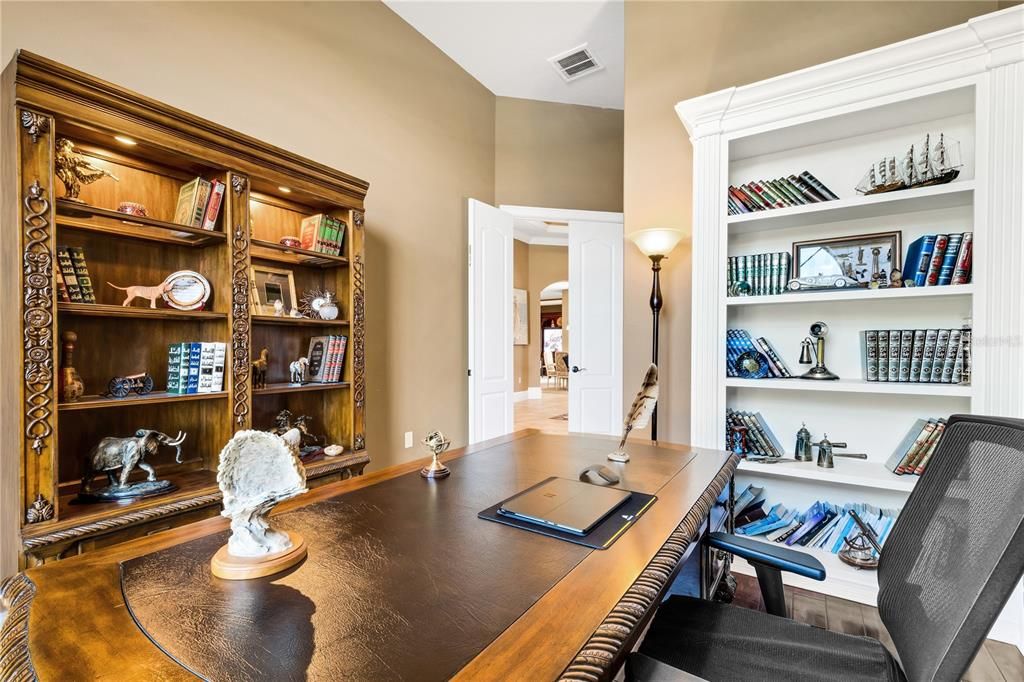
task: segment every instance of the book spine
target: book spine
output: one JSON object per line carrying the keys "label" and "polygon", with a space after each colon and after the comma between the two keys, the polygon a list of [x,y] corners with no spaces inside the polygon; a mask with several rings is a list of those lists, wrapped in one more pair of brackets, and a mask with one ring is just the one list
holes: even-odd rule
{"label": "book spine", "polygon": [[923,358],[926,339],[926,330],[915,330],[914,334],[911,361],[911,370],[909,380],[911,382],[919,382],[921,378]]}
{"label": "book spine", "polygon": [[935,246],[937,239],[937,235],[929,235],[925,237],[921,247],[916,269],[913,273],[914,281],[916,286],[925,286]]}
{"label": "book spine", "polygon": [[756,207],[756,210],[765,210],[771,208],[771,207],[764,198],[757,193],[753,186],[753,183],[747,183],[739,187],[754,203]]}
{"label": "book spine", "polygon": [[862,354],[862,367],[864,375],[866,381],[873,382],[878,382],[878,334],[877,330],[867,330],[861,332]]}
{"label": "book spine", "polygon": [[960,341],[956,350],[956,354],[953,367],[951,379],[951,383],[958,384],[962,381],[964,364],[965,348],[968,344],[971,331],[970,329],[962,329],[961,334]]}
{"label": "book spine", "polygon": [[326,363],[324,375],[324,383],[332,383],[338,345],[338,336],[330,335],[328,339],[325,364]]}
{"label": "book spine", "polygon": [[167,393],[176,394],[180,393],[180,375],[179,377],[181,358],[181,348],[180,344],[168,344],[168,351],[167,382]]}
{"label": "book spine", "polygon": [[71,302],[84,302],[81,289],[76,276],[75,271],[68,248],[64,246],[57,246],[58,265],[67,287],[69,297]]}
{"label": "book spine", "polygon": [[190,356],[192,344],[188,342],[179,343],[180,349],[179,374],[179,394],[186,394],[188,391],[188,386],[191,361]]}
{"label": "book spine", "polygon": [[781,201],[776,200],[760,183],[753,182],[749,184],[761,199],[766,208],[771,209],[784,207]]}
{"label": "book spine", "polygon": [[951,330],[947,329],[941,329],[938,332],[931,372],[930,383],[941,383],[945,358],[947,352]]}
{"label": "book spine", "polygon": [[911,471],[908,467],[912,461],[916,459],[917,453],[926,447],[937,423],[936,419],[929,419],[919,434],[913,445],[907,452],[903,459],[897,467],[894,473],[901,475],[908,473]]}
{"label": "book spine", "polygon": [[932,371],[938,337],[938,330],[934,329],[928,329],[926,333],[922,362],[920,378],[920,382],[927,383],[931,382]]}
{"label": "book spine", "polygon": [[877,330],[878,376],[878,382],[888,382],[889,352],[889,342],[888,344],[889,335],[887,330]]}
{"label": "book spine", "polygon": [[765,337],[760,337],[756,340],[756,344],[760,350],[769,360],[778,373],[778,377],[785,378],[793,376],[784,362],[770,343]]}
{"label": "book spine", "polygon": [[311,251],[315,251],[316,242],[316,238],[319,232],[320,222],[322,218],[322,213],[304,218],[301,222],[301,229],[300,238],[301,248]]}
{"label": "book spine", "polygon": [[805,181],[801,178],[795,175],[791,175],[787,177],[801,192],[808,201],[808,203],[817,203],[827,200],[819,194]]}
{"label": "book spine", "polygon": [[937,424],[927,449],[924,454],[915,465],[914,474],[918,475],[922,475],[937,449],[941,441],[946,425],[946,420],[940,419]]}
{"label": "book spine", "polygon": [[898,382],[900,373],[901,334],[900,330],[888,330],[888,353],[889,357],[888,368],[888,382]]}
{"label": "book spine", "polygon": [[206,210],[211,190],[211,182],[201,178],[197,190],[195,203],[190,223],[191,227],[201,227]]}
{"label": "book spine", "polygon": [[936,286],[949,239],[947,235],[936,235],[936,241],[925,280],[925,286]]}
{"label": "book spine", "polygon": [[896,448],[888,459],[885,464],[886,469],[894,473],[918,438],[927,423],[925,419],[917,419],[908,431],[904,438]]}
{"label": "book spine", "polygon": [[743,192],[736,187],[732,186],[729,186],[728,191],[730,196],[739,207],[743,209],[743,212],[751,212],[756,210],[755,205]]}
{"label": "book spine", "polygon": [[951,280],[951,284],[956,285],[967,284],[970,280],[972,259],[973,239],[973,233],[969,232],[964,234],[959,251]]}
{"label": "book spine", "polygon": [[769,179],[763,182],[772,190],[773,194],[785,204],[785,206],[789,207],[797,205],[781,187],[776,181]]}
{"label": "book spine", "polygon": [[782,264],[779,290],[781,294],[787,290],[787,286],[790,278],[791,262],[791,255],[787,252],[782,252]]}
{"label": "book spine", "polygon": [[199,373],[197,393],[208,393],[213,392],[214,356],[215,355],[214,344],[210,342],[202,342],[201,344]]}
{"label": "book spine", "polygon": [[922,462],[944,427],[944,420],[940,419],[936,420],[929,420],[933,422],[933,427],[929,432],[927,438],[904,463],[902,473],[907,474],[914,474],[918,465]]}
{"label": "book spine", "polygon": [[222,342],[215,342],[214,348],[213,380],[211,390],[213,392],[219,392],[224,390],[224,381],[223,383],[226,361],[226,343]]}
{"label": "book spine", "polygon": [[202,223],[202,228],[209,231],[213,231],[220,211],[225,187],[225,183],[218,180],[213,180],[205,214]]}
{"label": "book spine", "polygon": [[914,334],[914,330],[902,330],[900,338],[900,354],[898,374],[898,382],[907,382],[910,380]]}
{"label": "book spine", "polygon": [[187,385],[187,394],[193,394],[198,393],[200,371],[202,356],[202,344],[197,342],[190,343],[189,354],[189,359]]}
{"label": "book spine", "polygon": [[308,369],[308,377],[310,382],[317,383],[325,383],[326,355],[328,336],[316,336],[310,339],[307,357],[309,362]]}
{"label": "book spine", "polygon": [[941,378],[941,383],[952,383],[955,363],[959,353],[962,329],[951,329],[942,369]]}
{"label": "book spine", "polygon": [[780,292],[778,288],[779,272],[780,268],[779,253],[773,253],[769,255],[770,267],[770,272],[768,293],[772,295],[776,295]]}
{"label": "book spine", "polygon": [[57,290],[57,297],[59,302],[69,302],[71,301],[63,273],[58,262],[56,267],[54,269],[54,278]]}
{"label": "book spine", "polygon": [[96,303],[96,300],[83,249],[79,247],[68,247],[68,251],[70,255],[78,285],[81,291],[82,299],[84,303]]}
{"label": "book spine", "polygon": [[345,359],[345,355],[347,350],[347,345],[348,337],[343,335],[339,337],[339,344],[338,355],[334,380],[336,382],[340,382],[342,378]]}
{"label": "book spine", "polygon": [[943,257],[937,281],[938,286],[949,285],[951,282],[964,234],[951,234]]}
{"label": "book spine", "polygon": [[198,177],[183,185],[180,189],[173,222],[182,225],[190,225],[194,211],[196,194],[200,179]]}
{"label": "book spine", "polygon": [[826,200],[837,200],[840,198],[836,195],[810,172],[805,170],[800,175],[812,188]]}

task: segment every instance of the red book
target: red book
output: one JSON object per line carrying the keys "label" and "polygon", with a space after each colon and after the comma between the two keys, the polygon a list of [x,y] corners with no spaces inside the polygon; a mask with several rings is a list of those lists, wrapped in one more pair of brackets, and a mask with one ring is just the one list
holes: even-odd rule
{"label": "red book", "polygon": [[936,240],[931,262],[927,272],[925,286],[936,286],[949,239],[948,235],[940,234],[936,236]]}
{"label": "red book", "polygon": [[742,190],[730,185],[729,190],[730,195],[751,211],[755,211],[760,209],[757,203],[749,197]]}
{"label": "red book", "polygon": [[969,282],[971,272],[972,258],[973,232],[966,232],[963,237],[951,281],[951,285],[965,284]]}
{"label": "red book", "polygon": [[772,208],[783,208],[786,206],[781,201],[775,200],[765,190],[761,184],[756,182],[749,183],[762,198],[767,205]]}
{"label": "red book", "polygon": [[225,184],[218,180],[213,180],[209,198],[201,225],[204,230],[214,230],[219,213],[225,188]]}

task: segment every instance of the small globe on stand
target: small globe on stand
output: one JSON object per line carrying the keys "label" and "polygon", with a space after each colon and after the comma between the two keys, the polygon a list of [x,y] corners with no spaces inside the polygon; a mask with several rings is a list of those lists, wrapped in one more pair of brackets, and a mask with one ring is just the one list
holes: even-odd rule
{"label": "small globe on stand", "polygon": [[440,455],[448,449],[450,445],[450,441],[440,431],[434,431],[427,435],[422,442],[431,452],[433,456],[432,462],[428,466],[424,467],[420,470],[420,475],[425,478],[435,479],[444,478],[450,475],[450,470],[440,460]]}

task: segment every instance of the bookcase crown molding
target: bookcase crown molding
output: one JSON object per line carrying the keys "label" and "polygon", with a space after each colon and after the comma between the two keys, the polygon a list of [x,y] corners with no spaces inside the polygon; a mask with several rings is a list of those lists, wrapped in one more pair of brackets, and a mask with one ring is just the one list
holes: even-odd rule
{"label": "bookcase crown molding", "polygon": [[1024,61],[1024,6],[1017,6],[969,20],[964,24],[743,86],[733,87],[679,102],[674,109],[693,140],[719,133],[726,134],[759,126],[768,126],[788,119],[819,114],[826,110],[853,105],[864,100],[902,93],[908,90],[942,84],[961,78],[969,77],[1003,65]]}

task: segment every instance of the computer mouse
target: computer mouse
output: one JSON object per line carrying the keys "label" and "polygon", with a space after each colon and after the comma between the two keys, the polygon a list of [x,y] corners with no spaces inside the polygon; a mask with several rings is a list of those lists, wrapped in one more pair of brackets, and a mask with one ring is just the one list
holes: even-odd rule
{"label": "computer mouse", "polygon": [[608,467],[603,465],[592,465],[583,470],[579,475],[580,480],[597,485],[613,485],[619,483],[620,479],[617,473]]}

